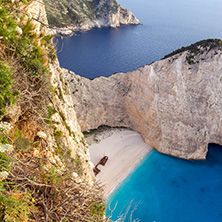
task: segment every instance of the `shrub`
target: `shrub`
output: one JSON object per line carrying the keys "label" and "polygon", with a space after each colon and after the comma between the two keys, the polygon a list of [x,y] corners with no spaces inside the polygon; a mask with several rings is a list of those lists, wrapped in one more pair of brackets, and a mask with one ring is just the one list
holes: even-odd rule
{"label": "shrub", "polygon": [[[217,49],[222,50],[222,40],[220,39],[206,39],[208,40],[203,40],[196,43],[192,44],[189,46],[180,48],[165,56],[164,57],[163,59],[165,59],[177,54],[181,53],[185,51],[189,51],[189,54],[192,54],[193,56],[199,53],[200,53],[200,47],[207,48],[208,46],[209,50],[208,48],[209,52],[212,49],[219,48]],[[193,62],[189,61],[189,59],[190,59],[188,56],[188,62],[189,64]]]}
{"label": "shrub", "polygon": [[30,143],[28,139],[24,138],[20,137],[22,138],[18,138],[14,141],[15,147],[21,150],[26,150],[30,147]]}
{"label": "shrub", "polygon": [[0,62],[0,116],[5,114],[6,110],[6,106],[8,106],[14,104],[16,100],[15,97],[16,94],[12,92],[13,79],[12,78],[12,71],[8,64],[5,62]]}

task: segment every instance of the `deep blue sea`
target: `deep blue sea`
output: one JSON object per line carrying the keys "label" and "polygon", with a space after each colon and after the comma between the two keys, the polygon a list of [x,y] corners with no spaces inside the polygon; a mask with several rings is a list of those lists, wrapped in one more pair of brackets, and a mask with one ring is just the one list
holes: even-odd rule
{"label": "deep blue sea", "polygon": [[[161,154],[156,151],[151,151],[140,164],[127,178],[109,198],[108,203],[111,202],[112,209],[118,200],[117,208],[113,213],[112,220],[117,220],[119,215],[124,214],[132,199],[133,201],[125,222],[130,222],[130,213],[138,203],[139,204],[133,214],[133,220],[139,218],[141,222],[222,222],[222,147],[215,145],[210,145],[206,161],[191,161],[183,160]],[[109,216],[108,209],[107,216]]]}
{"label": "deep blue sea", "polygon": [[124,72],[136,70],[139,67],[160,59],[174,50],[198,41],[203,39],[212,38],[222,38],[222,0],[131,0],[119,0],[118,2],[132,11],[138,18],[142,25],[134,26],[123,26],[119,29],[113,29],[109,28],[101,29],[95,29],[82,33],[77,33],[77,36],[65,38],[58,43],[58,56],[61,66],[69,69],[85,77],[92,78],[103,75],[107,76],[116,72]]}

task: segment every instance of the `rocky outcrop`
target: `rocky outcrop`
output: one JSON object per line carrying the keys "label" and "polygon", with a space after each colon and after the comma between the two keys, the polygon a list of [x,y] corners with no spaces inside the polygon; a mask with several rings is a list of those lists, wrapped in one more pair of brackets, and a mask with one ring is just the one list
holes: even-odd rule
{"label": "rocky outcrop", "polygon": [[[66,83],[57,59],[56,58],[54,62],[49,64],[49,69],[51,73],[50,83],[53,90],[55,90],[51,93],[49,92],[47,93],[50,100],[48,100],[48,109],[55,110],[53,114],[50,114],[50,119],[49,116],[47,120],[51,122],[51,126],[47,127],[44,129],[47,134],[47,139],[46,156],[52,163],[57,164],[64,170],[67,170],[62,162],[63,161],[56,151],[55,151],[59,145],[64,149],[70,150],[70,155],[73,159],[77,159],[81,165],[81,176],[78,172],[78,178],[74,178],[79,182],[83,181],[91,185],[95,185],[95,179],[94,174],[92,170],[93,167],[90,161],[89,151],[83,135],[77,120],[75,111],[72,107],[73,102],[72,97]],[[35,32],[37,36],[41,33],[47,33],[49,32],[46,26],[42,26],[41,24],[47,24],[47,19],[46,14],[45,7],[42,1],[34,1],[30,4],[24,8],[27,17],[32,18],[32,22],[35,27]],[[16,104],[16,105],[12,107],[8,107],[7,113],[9,119],[13,120],[13,123],[19,122],[19,119],[21,119],[22,111],[20,106]],[[26,124],[21,131],[35,131],[35,125],[28,128],[28,124]],[[58,137],[56,140],[55,132],[60,133],[59,139],[60,141],[58,145]],[[35,153],[38,158],[39,153],[35,152]],[[55,125],[52,128],[52,123]],[[42,105],[45,106],[44,102]],[[54,128],[54,131],[51,129]]]}
{"label": "rocky outcrop", "polygon": [[129,127],[141,133],[145,141],[159,151],[163,153],[186,159],[205,159],[207,152],[207,147],[209,143],[213,143],[222,144],[222,100],[222,63],[221,40],[208,40],[193,45],[189,50],[183,49],[174,53],[175,54],[165,59],[140,68],[132,72],[115,74],[107,78],[101,77],[91,80],[75,75],[71,72],[64,69],[64,72],[68,80],[73,97],[74,106],[80,126],[83,131],[95,128],[101,125]]}
{"label": "rocky outcrop", "polygon": [[68,1],[66,0],[57,0],[52,2],[51,0],[44,0],[46,5],[47,13],[49,24],[52,29],[52,33],[60,33],[68,35],[75,31],[89,30],[93,28],[110,27],[114,28],[118,27],[122,24],[139,24],[138,19],[129,11],[121,6],[114,0],[82,0],[81,2],[77,0]]}
{"label": "rocky outcrop", "polygon": [[[57,131],[61,132],[63,136],[59,139],[62,141],[64,147],[68,147],[70,149],[72,158],[79,159],[81,163],[82,173],[81,175],[78,175],[78,182],[84,181],[90,184],[91,186],[95,184],[95,179],[94,174],[92,170],[93,166],[90,161],[89,151],[80,127],[77,121],[75,110],[72,107],[73,102],[72,97],[68,88],[64,77],[61,70],[58,60],[56,59],[53,64],[50,64],[49,68],[51,72],[51,77],[50,81],[52,86],[55,90],[54,95],[54,102],[53,106],[56,106],[57,112],[51,116],[52,121],[59,123],[61,123],[57,125]],[[41,23],[48,24],[45,7],[41,0],[38,2],[34,2],[27,8],[33,17],[40,20],[40,22],[35,22],[37,32],[40,33]],[[51,149],[51,152],[54,152],[55,142],[55,138],[52,137]],[[49,32],[47,28],[43,27],[45,32],[48,33]],[[58,163],[59,158],[57,155],[55,159]]]}
{"label": "rocky outcrop", "polygon": [[45,6],[43,2],[43,0],[38,0],[40,1],[33,1],[32,3],[25,7],[25,11],[26,11],[29,18],[32,18],[32,22],[34,23],[36,32],[38,35],[40,32],[40,30],[44,29],[45,31],[47,30],[48,22],[46,13]]}
{"label": "rocky outcrop", "polygon": [[139,22],[137,18],[129,11],[121,6],[115,1],[105,0],[101,0],[97,6],[93,10],[94,13],[96,18],[96,27],[110,27],[114,28],[118,27],[122,24],[126,24],[124,25],[131,24],[139,24]]}
{"label": "rocky outcrop", "polygon": [[[78,178],[76,178],[78,182],[82,182],[82,181],[86,182],[92,186],[95,185],[95,177],[93,171],[93,165],[90,160],[89,150],[84,138],[77,120],[75,111],[72,107],[73,102],[72,97],[68,88],[62,72],[57,60],[55,63],[50,65],[50,70],[52,74],[51,77],[51,82],[52,86],[55,91],[54,94],[54,98],[53,107],[55,107],[57,112],[56,112],[51,116],[51,120],[56,123],[57,123],[56,127],[56,131],[62,133],[62,136],[60,138],[60,142],[64,148],[69,148],[71,157],[77,160],[81,163],[81,175],[79,172],[75,172],[78,174]],[[51,147],[55,148],[59,144],[52,143]],[[56,156],[56,159],[59,160],[59,156]],[[52,139],[56,142],[56,137]],[[53,148],[52,151],[55,152]]]}

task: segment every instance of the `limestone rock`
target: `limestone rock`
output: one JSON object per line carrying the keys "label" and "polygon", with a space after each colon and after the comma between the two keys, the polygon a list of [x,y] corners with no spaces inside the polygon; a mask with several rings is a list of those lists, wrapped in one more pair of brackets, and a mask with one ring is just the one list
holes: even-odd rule
{"label": "limestone rock", "polygon": [[73,108],[73,104],[72,97],[65,81],[63,74],[59,65],[58,61],[54,62],[56,63],[50,65],[50,70],[52,74],[51,77],[51,83],[54,89],[55,89],[55,93],[54,104],[58,112],[57,112],[50,118],[55,122],[60,123],[56,126],[58,131],[62,132],[63,136],[62,137],[62,142],[64,147],[68,147],[71,151],[71,156],[75,159],[81,156],[81,162],[82,168],[84,173],[82,174],[81,179],[87,182],[92,185],[95,183],[95,178],[92,170],[88,164],[90,162],[90,158],[87,146],[79,125],[77,121],[75,110]]}
{"label": "limestone rock", "polygon": [[140,132],[146,142],[161,152],[167,154],[186,159],[205,159],[207,151],[207,147],[209,143],[216,143],[222,145],[222,80],[222,56],[220,39],[214,46],[214,39],[207,44],[197,44],[195,50],[183,50],[165,59],[140,68],[132,72],[115,74],[107,78],[101,77],[91,80],[75,75],[70,71],[63,69],[69,84],[73,97],[73,106],[76,112],[78,121],[83,131],[96,128],[102,125],[128,127]]}
{"label": "limestone rock", "polygon": [[72,1],[64,0],[56,0],[52,2],[52,0],[44,0],[46,7],[48,20],[53,34],[59,33],[61,34],[70,35],[74,31],[79,31],[88,30],[93,28],[110,27],[114,28],[118,27],[122,24],[139,24],[139,20],[129,11],[118,4],[116,0],[82,0],[81,2],[77,0],[70,0]]}
{"label": "limestone rock", "polygon": [[118,27],[122,24],[126,24],[124,25],[131,24],[139,24],[139,20],[129,11],[121,6],[115,1],[111,0],[100,0],[98,5],[97,5],[93,11],[95,13],[96,21],[98,27],[110,27],[114,28]]}
{"label": "limestone rock", "polygon": [[[45,7],[43,1],[44,0],[40,0],[38,1],[34,1],[26,7],[27,14],[34,19],[32,20],[35,25],[36,29],[35,29],[38,34],[39,34],[41,29],[45,29],[45,31],[47,30],[46,26],[48,26],[48,24],[46,12]],[[45,26],[41,27],[43,23],[44,25]],[[37,20],[34,20],[35,19]]]}

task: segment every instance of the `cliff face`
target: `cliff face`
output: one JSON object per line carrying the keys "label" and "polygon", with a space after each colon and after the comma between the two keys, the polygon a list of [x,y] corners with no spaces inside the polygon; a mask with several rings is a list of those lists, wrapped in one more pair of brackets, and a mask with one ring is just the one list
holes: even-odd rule
{"label": "cliff face", "polygon": [[204,159],[206,156],[208,143],[213,143],[222,144],[222,133],[221,129],[222,123],[222,103],[221,99],[222,93],[222,65],[221,40],[213,40],[199,43],[189,50],[182,50],[178,53],[165,59],[140,68],[132,72],[115,74],[107,78],[102,77],[91,80],[75,75],[70,71],[64,70],[72,92],[75,110],[82,130],[86,130],[96,128],[101,125],[129,127],[141,133],[144,139],[147,143],[163,153],[186,159]]}
{"label": "cliff face", "polygon": [[[81,163],[83,171],[84,171],[81,176],[79,175],[79,179],[88,183],[92,185],[95,183],[95,179],[94,175],[92,171],[92,166],[88,163],[90,163],[90,159],[89,152],[79,125],[77,121],[75,111],[72,107],[72,98],[68,88],[65,84],[65,80],[58,62],[57,59],[52,63],[48,65],[51,73],[51,77],[50,82],[51,86],[54,90],[54,95],[53,104],[49,100],[49,105],[57,110],[51,117],[51,120],[58,123],[56,126],[56,131],[61,132],[62,136],[60,136],[60,143],[63,143],[63,147],[68,147],[71,151],[71,156],[74,158],[81,158]],[[41,27],[41,23],[46,24],[48,23],[46,14],[45,7],[42,1],[37,1],[39,2],[34,1],[26,8],[27,12],[34,18],[39,21],[32,21],[35,26],[35,31],[38,36],[43,28],[45,33],[49,32],[46,27]],[[49,129],[48,139],[49,143],[47,155],[54,163],[61,162],[58,156],[53,155],[55,147],[58,146],[57,142],[53,135]],[[16,113],[18,118],[19,118],[18,113]]]}
{"label": "cliff face", "polygon": [[45,35],[49,32],[41,23],[47,23],[43,2],[29,1],[5,1],[0,3],[1,22],[0,27],[0,103],[0,167],[0,197],[1,201],[0,214],[0,221],[103,221],[105,210],[101,187],[97,186],[92,169],[94,167],[90,160],[89,152],[74,111],[72,98],[56,57],[51,35]]}
{"label": "cliff face", "polygon": [[70,1],[66,0],[57,0],[52,2],[51,0],[44,0],[46,7],[49,24],[52,29],[55,33],[58,32],[69,34],[74,30],[88,30],[92,28],[108,27],[112,27],[114,28],[118,27],[122,24],[139,24],[138,20],[131,12],[126,9],[122,7],[114,0],[81,0],[83,1],[74,0]]}
{"label": "cliff face", "polygon": [[[52,139],[53,143],[48,145],[52,145],[51,146],[52,153],[55,153],[54,149],[58,146],[62,146],[64,150],[64,148],[69,148],[71,157],[79,161],[79,165],[81,165],[81,173],[75,172],[78,174],[78,178],[76,178],[79,182],[83,181],[87,183],[87,184],[91,186],[95,185],[96,181],[95,182],[95,177],[92,170],[94,166],[93,165],[90,160],[89,151],[80,127],[77,120],[75,111],[72,106],[73,103],[72,98],[58,62],[56,61],[55,63],[50,65],[50,71],[52,72],[51,81],[52,86],[55,91],[53,102],[53,106],[56,108],[56,112],[51,116],[51,121],[56,122],[56,131],[54,131],[54,135]],[[56,132],[60,133],[59,140],[57,137]],[[58,159],[58,156],[54,158]]]}
{"label": "cliff face", "polygon": [[41,23],[45,24],[47,27],[48,23],[47,17],[46,13],[46,10],[44,4],[42,0],[38,0],[40,1],[33,1],[31,4],[27,5],[26,10],[30,16],[37,20],[33,20],[33,22],[35,26],[35,30],[38,35],[42,29],[47,30],[47,28],[41,25]]}

